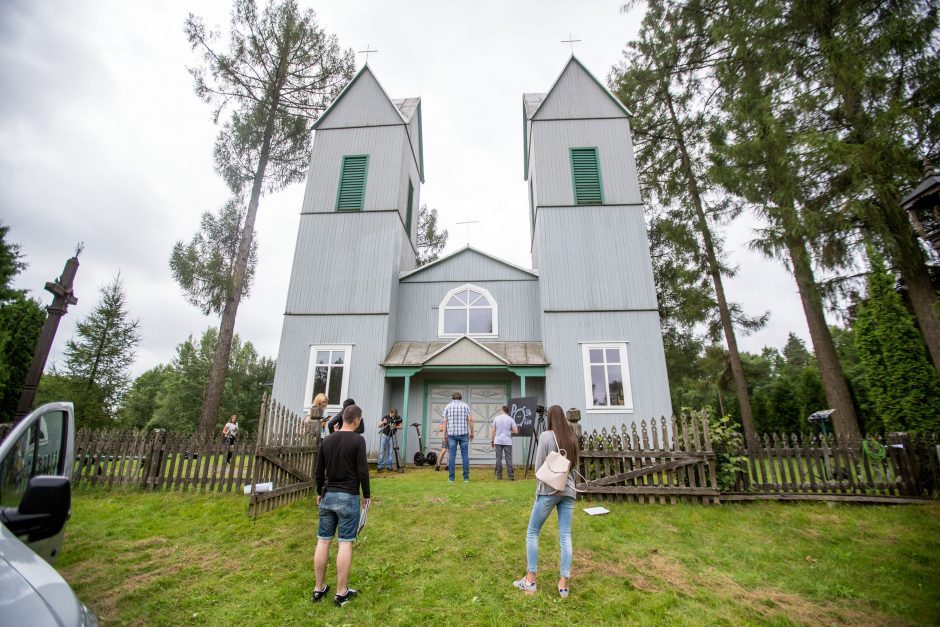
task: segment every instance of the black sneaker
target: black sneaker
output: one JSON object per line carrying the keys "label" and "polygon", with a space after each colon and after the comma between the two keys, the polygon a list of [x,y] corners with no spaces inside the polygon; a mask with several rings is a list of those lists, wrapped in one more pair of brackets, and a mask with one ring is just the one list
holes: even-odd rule
{"label": "black sneaker", "polygon": [[324,584],[324,588],[321,590],[316,590],[316,587],[312,594],[312,602],[318,602],[324,598],[330,589],[329,584]]}
{"label": "black sneaker", "polygon": [[338,594],[334,595],[334,602],[337,606],[341,607],[345,605],[354,597],[358,594],[358,591],[350,588],[348,588],[346,594],[342,595]]}

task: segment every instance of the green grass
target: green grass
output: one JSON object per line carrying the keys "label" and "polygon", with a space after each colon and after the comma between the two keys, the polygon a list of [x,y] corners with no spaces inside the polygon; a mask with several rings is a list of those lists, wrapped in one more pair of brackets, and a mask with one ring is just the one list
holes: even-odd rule
{"label": "green grass", "polygon": [[[575,552],[570,599],[560,600],[554,590],[558,566],[557,526],[551,517],[542,533],[538,595],[528,597],[510,585],[525,572],[524,536],[534,493],[534,481],[495,482],[490,471],[474,470],[470,484],[447,484],[445,473],[422,468],[405,474],[372,476],[374,503],[366,530],[355,546],[350,583],[363,593],[345,608],[309,602],[317,513],[312,499],[260,516],[254,522],[247,518],[247,497],[215,494],[77,493],[59,567],[81,598],[109,624],[223,625],[242,624],[586,624],[924,624],[940,622],[940,503],[897,507],[844,505],[755,503],[724,506],[605,504],[610,515],[590,518],[577,505],[573,534]],[[328,579],[335,590],[334,545]]]}

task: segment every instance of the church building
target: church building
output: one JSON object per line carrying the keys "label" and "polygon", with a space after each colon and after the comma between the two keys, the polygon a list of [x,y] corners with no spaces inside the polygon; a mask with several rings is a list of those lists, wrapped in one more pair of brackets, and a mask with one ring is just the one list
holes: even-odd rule
{"label": "church building", "polygon": [[[416,268],[417,213],[424,174],[421,98],[391,99],[366,64],[316,122],[313,150],[301,215],[274,381],[273,397],[300,415],[306,414],[316,393],[328,394],[330,415],[350,396],[363,408],[370,459],[378,454],[378,419],[395,405],[404,419],[402,463],[419,449],[415,423],[419,424],[426,449],[440,450],[439,419],[453,392],[459,391],[473,411],[476,434],[470,453],[472,463],[494,463],[489,441],[490,423],[510,397],[536,396],[539,404],[580,409],[584,429],[598,429],[672,414],[648,239],[630,132],[629,111],[573,55],[548,93],[523,94],[523,177],[528,189],[530,228],[532,268],[519,267],[469,245],[432,263]],[[515,446],[516,463],[523,463],[524,446]]]}

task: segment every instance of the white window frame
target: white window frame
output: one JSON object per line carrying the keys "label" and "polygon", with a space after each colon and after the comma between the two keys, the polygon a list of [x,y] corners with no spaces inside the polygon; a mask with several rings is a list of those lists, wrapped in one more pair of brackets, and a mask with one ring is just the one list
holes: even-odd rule
{"label": "white window frame", "polygon": [[[582,361],[586,411],[593,413],[634,413],[629,360],[629,354],[627,350],[627,342],[614,342],[581,343]],[[621,360],[620,364],[623,377],[624,399],[624,405],[618,406],[593,406],[592,379],[591,375],[589,351],[597,349],[616,349],[620,351]]]}
{"label": "white window frame", "polygon": [[[498,323],[499,319],[497,302],[489,291],[485,288],[468,283],[455,288],[449,291],[441,301],[439,307],[439,311],[438,338],[456,338],[466,336],[479,339],[493,339],[498,338]],[[455,294],[466,290],[472,290],[481,294],[488,302],[492,310],[492,333],[445,333],[444,328],[444,324],[446,305]]]}
{"label": "white window frame", "polygon": [[[343,374],[343,380],[341,384],[341,399],[345,399],[348,398],[348,391],[351,362],[351,357],[352,345],[310,345],[308,364],[308,369],[305,387],[304,398],[304,412],[308,413],[312,405],[313,397],[314,377],[316,365],[316,355],[318,351],[345,351]],[[330,414],[337,412],[342,408],[341,401],[338,405],[328,405],[326,411]]]}

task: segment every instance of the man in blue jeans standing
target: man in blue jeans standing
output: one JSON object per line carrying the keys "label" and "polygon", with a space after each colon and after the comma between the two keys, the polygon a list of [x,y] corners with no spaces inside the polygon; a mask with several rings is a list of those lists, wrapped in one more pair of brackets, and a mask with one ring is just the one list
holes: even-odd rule
{"label": "man in blue jeans standing", "polygon": [[342,428],[323,440],[317,456],[315,475],[317,492],[318,520],[317,543],[315,553],[315,574],[316,582],[312,597],[312,601],[319,602],[328,593],[329,587],[325,582],[329,550],[333,537],[338,534],[338,548],[336,561],[337,575],[337,585],[334,603],[342,607],[359,592],[348,587],[348,577],[351,565],[352,543],[356,538],[360,519],[359,494],[361,489],[365,509],[370,503],[369,469],[367,463],[365,440],[356,431],[362,420],[362,411],[357,405],[351,405],[342,412]]}
{"label": "man in blue jeans standing", "polygon": [[452,400],[445,408],[443,414],[443,428],[448,444],[448,462],[449,482],[454,482],[455,478],[456,451],[459,443],[461,453],[463,472],[463,478],[465,482],[469,481],[469,466],[468,451],[469,443],[474,439],[474,428],[472,415],[469,406],[462,399],[461,392],[453,392]]}

